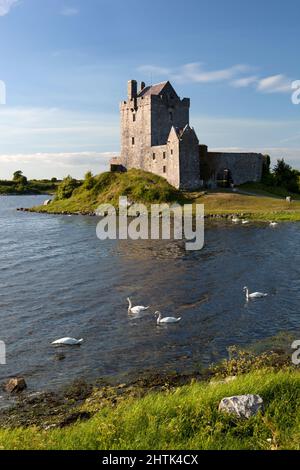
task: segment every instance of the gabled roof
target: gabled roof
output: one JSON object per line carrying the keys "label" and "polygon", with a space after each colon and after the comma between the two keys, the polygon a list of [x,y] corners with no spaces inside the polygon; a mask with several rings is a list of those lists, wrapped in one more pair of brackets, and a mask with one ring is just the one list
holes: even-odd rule
{"label": "gabled roof", "polygon": [[178,95],[176,93],[169,81],[165,81],[165,82],[160,83],[145,87],[143,90],[138,93],[138,97],[141,97],[153,95],[161,95],[164,89],[167,85],[172,88],[176,96]]}
{"label": "gabled roof", "polygon": [[177,136],[180,141],[183,137],[184,139],[185,134],[192,133],[197,137],[197,136],[194,129],[188,123],[184,128],[180,128],[178,127],[172,126],[169,136],[173,133],[175,133]]}

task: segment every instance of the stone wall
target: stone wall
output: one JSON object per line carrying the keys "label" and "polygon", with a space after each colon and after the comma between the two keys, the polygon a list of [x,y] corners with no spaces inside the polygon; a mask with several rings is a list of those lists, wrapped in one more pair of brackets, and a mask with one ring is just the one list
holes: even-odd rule
{"label": "stone wall", "polygon": [[146,98],[135,99],[131,99],[122,103],[120,107],[121,119],[121,158],[125,167],[129,169],[132,168],[143,168],[146,159],[149,155],[149,150],[151,146],[151,97],[144,97]]}
{"label": "stone wall", "polygon": [[219,175],[223,173],[225,169],[229,169],[234,183],[236,186],[247,182],[261,182],[264,158],[263,154],[253,153],[233,153],[211,152],[203,152],[203,148],[200,148],[200,158],[202,177],[205,181],[211,180],[216,181]]}
{"label": "stone wall", "polygon": [[199,189],[201,185],[200,176],[199,146],[199,141],[196,134],[194,130],[188,126],[180,137],[179,139],[180,171],[180,183],[179,185],[180,189],[193,190]]}

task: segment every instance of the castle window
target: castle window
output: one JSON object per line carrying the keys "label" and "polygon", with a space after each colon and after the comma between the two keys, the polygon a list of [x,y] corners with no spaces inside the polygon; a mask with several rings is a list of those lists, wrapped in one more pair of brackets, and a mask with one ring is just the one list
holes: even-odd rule
{"label": "castle window", "polygon": [[156,154],[154,152],[152,156],[153,160],[157,159],[156,158]]}
{"label": "castle window", "polygon": [[132,144],[134,147],[135,143],[135,139],[136,138],[132,137]]}
{"label": "castle window", "polygon": [[165,160],[166,156],[166,152],[163,152],[163,157]]}
{"label": "castle window", "polygon": [[173,155],[173,149],[171,149],[171,155]]}
{"label": "castle window", "polygon": [[137,121],[136,120],[136,116],[137,115],[133,114],[133,122]]}
{"label": "castle window", "polygon": [[163,166],[163,173],[166,173],[166,166]]}

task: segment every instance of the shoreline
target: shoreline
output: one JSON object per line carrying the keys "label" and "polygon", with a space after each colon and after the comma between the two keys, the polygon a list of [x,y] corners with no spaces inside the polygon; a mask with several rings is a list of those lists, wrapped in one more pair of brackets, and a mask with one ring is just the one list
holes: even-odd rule
{"label": "shoreline", "polygon": [[31,391],[26,390],[17,394],[5,395],[8,404],[0,410],[0,429],[7,429],[28,428],[33,426],[46,431],[56,428],[63,428],[71,425],[79,421],[84,421],[91,418],[105,407],[114,408],[125,400],[139,400],[150,394],[163,394],[195,383],[206,384],[223,384],[247,374],[254,370],[261,369],[277,372],[297,366],[292,366],[290,356],[285,349],[276,349],[257,354],[244,350],[232,346],[231,353],[232,357],[211,365],[203,370],[197,370],[185,374],[176,372],[170,373],[143,372],[139,378],[131,379],[123,383],[100,378],[91,382],[80,379],[74,381],[67,385],[59,387],[56,391],[49,390]]}
{"label": "shoreline", "polygon": [[[247,213],[241,212],[235,211],[237,212],[223,213],[209,213],[204,215],[204,219],[209,220],[222,220],[231,221],[232,218],[236,217],[240,219],[240,223],[243,219],[247,219],[251,222],[269,222],[273,221],[278,222],[300,222],[300,213],[296,212],[282,212],[282,211],[263,214]],[[21,207],[16,209],[19,212],[42,214],[46,215],[67,216],[82,216],[97,217],[96,212],[92,211],[51,211],[47,210],[47,206],[44,208],[40,207],[26,208]],[[239,225],[238,221],[235,225]],[[174,216],[171,214],[171,218]]]}

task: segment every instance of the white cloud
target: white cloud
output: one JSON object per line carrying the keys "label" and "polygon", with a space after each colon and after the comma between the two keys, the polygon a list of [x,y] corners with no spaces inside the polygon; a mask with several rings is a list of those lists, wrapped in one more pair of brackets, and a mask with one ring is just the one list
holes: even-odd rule
{"label": "white cloud", "polygon": [[[70,173],[77,177],[82,177],[86,170],[91,169],[98,173],[105,170],[97,161],[97,155],[103,155],[107,152],[114,151],[114,155],[119,154],[119,119],[117,114],[113,115],[55,108],[26,108],[0,107],[0,136],[2,160],[3,164],[0,167],[0,178],[8,178],[18,166],[18,160],[29,177],[64,176],[63,166],[68,164]],[[83,166],[79,167],[79,162],[83,163]],[[100,163],[104,160],[100,159]]]}
{"label": "white cloud", "polygon": [[202,83],[225,82],[236,88],[244,88],[252,86],[258,91],[262,93],[291,93],[293,80],[283,74],[279,74],[266,77],[259,76],[252,73],[257,69],[245,64],[239,64],[226,68],[214,70],[207,70],[204,64],[199,62],[189,63],[173,69],[154,65],[143,65],[137,68],[140,73],[150,73],[164,79],[168,78],[180,83]]}
{"label": "white cloud", "polygon": [[257,76],[250,76],[248,77],[240,78],[232,81],[231,84],[233,86],[237,88],[241,88],[248,87],[253,84],[256,84],[258,81],[259,80]]}
{"label": "white cloud", "polygon": [[216,70],[206,70],[204,64],[199,62],[189,63],[175,69],[153,65],[143,65],[138,68],[139,72],[144,73],[150,73],[156,76],[164,76],[178,82],[184,83],[188,82],[203,83],[226,81],[237,77],[241,74],[246,73],[253,69],[247,65],[240,64],[227,68]]}
{"label": "white cloud", "polygon": [[116,153],[110,152],[104,152],[100,153],[94,152],[58,152],[56,153],[46,152],[44,153],[38,153],[26,154],[22,153],[16,154],[0,154],[0,160],[1,170],[0,179],[10,178],[14,171],[21,169],[25,175],[31,178],[37,178],[54,177],[62,178],[69,174],[77,178],[82,178],[86,172],[91,170],[95,175],[109,170],[109,161],[111,157],[116,155]]}
{"label": "white cloud", "polygon": [[14,6],[20,1],[18,0],[0,0],[0,16],[4,16],[8,14],[13,6]]}
{"label": "white cloud", "polygon": [[210,83],[209,82],[225,81],[229,80],[242,73],[249,71],[249,66],[243,65],[235,65],[228,68],[211,71],[206,71],[202,63],[191,63],[185,65],[181,67],[178,74],[175,73],[175,77],[178,81],[183,82]]}
{"label": "white cloud", "polygon": [[284,93],[288,92],[291,93],[292,89],[292,84],[293,80],[289,78],[282,74],[277,74],[279,75],[270,76],[259,80],[257,87],[257,90],[264,93]]}
{"label": "white cloud", "polygon": [[80,12],[79,8],[75,7],[66,7],[61,10],[61,15],[66,16],[75,16],[79,14]]}

